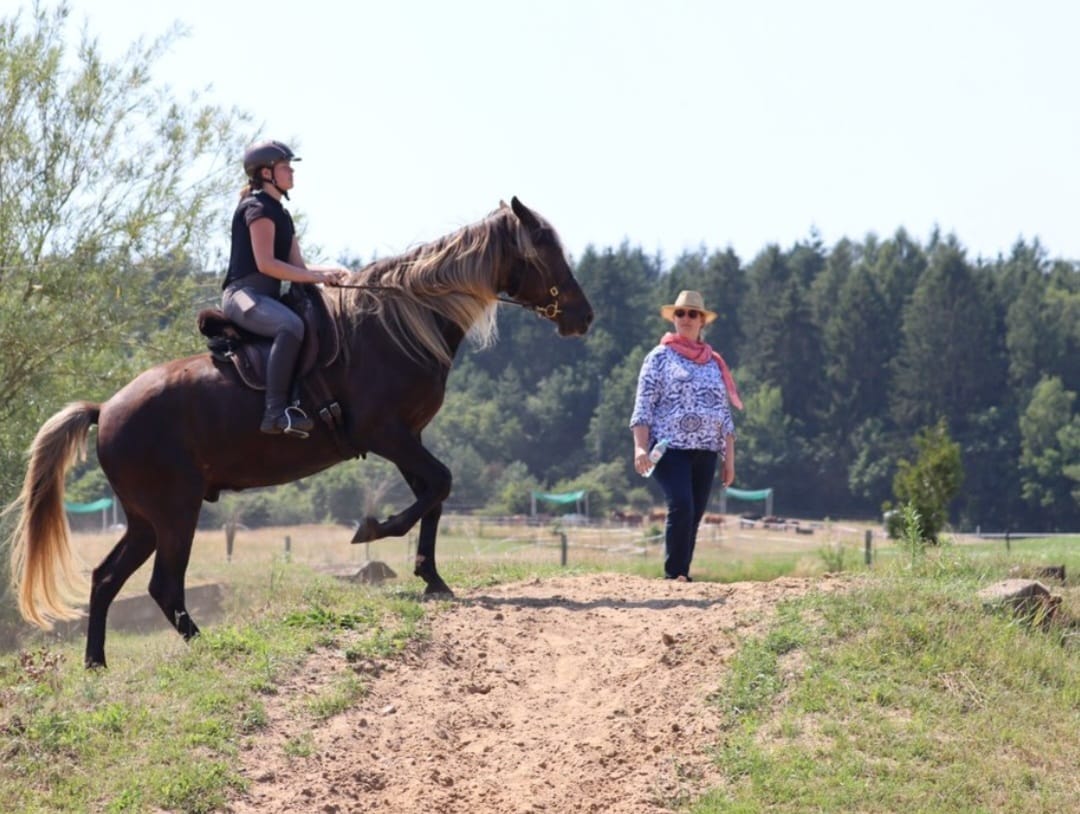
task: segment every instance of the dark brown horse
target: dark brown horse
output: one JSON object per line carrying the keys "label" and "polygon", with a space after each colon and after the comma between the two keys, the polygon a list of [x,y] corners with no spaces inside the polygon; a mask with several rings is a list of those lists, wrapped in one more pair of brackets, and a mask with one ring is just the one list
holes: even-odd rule
{"label": "dark brown horse", "polygon": [[451,489],[451,472],[421,444],[421,431],[439,411],[453,357],[466,332],[489,344],[495,338],[495,309],[501,294],[554,322],[562,336],[585,334],[594,315],[574,277],[554,228],[515,198],[481,221],[396,258],[378,261],[357,274],[357,287],[329,289],[324,296],[343,351],[325,374],[343,409],[345,428],[340,438],[320,424],[307,440],[266,436],[258,430],[264,396],[242,384],[235,370],[205,354],[165,363],[142,373],[103,404],[71,403],[44,424],[33,441],[24,488],[12,508],[21,512],[11,543],[12,576],[23,618],[47,629],[54,620],[74,618],[80,579],[72,565],[63,496],[65,472],[85,444],[90,427],[97,423],[97,458],[128,518],[124,535],[91,575],[86,666],[105,666],[106,611],[126,580],[156,551],[149,592],[178,632],[187,639],[199,633],[184,604],[184,582],[201,502],[216,500],[221,491],[288,483],[334,465],[354,454],[373,453],[395,464],[415,495],[415,502],[384,520],[366,517],[353,542],[403,535],[421,522],[414,573],[426,582],[425,593],[450,593],[435,564],[436,533],[443,503]]}

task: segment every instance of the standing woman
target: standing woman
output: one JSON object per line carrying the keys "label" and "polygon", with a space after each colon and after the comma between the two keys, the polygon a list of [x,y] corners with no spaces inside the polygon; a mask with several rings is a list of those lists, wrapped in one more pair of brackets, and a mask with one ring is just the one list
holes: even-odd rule
{"label": "standing woman", "polygon": [[655,465],[654,476],[663,490],[667,503],[664,578],[687,582],[697,534],[711,492],[719,456],[724,487],[734,482],[734,428],[730,406],[743,407],[724,359],[702,340],[702,329],[718,316],[705,308],[701,293],[684,289],[673,304],[661,306],[660,315],[673,323],[674,331],[664,334],[659,345],[648,353],[641,368],[630,426],[634,442],[634,470],[644,475],[651,464],[647,453],[661,439],[669,441],[667,450]]}
{"label": "standing woman", "polygon": [[315,424],[301,410],[287,407],[288,391],[304,335],[304,326],[300,317],[280,300],[282,281],[335,285],[342,283],[350,272],[339,266],[308,266],[302,256],[291,216],[280,201],[294,185],[292,162],[300,160],[289,147],[278,141],[265,141],[249,146],[244,155],[244,169],[249,181],[241,192],[241,199],[232,218],[230,262],[223,288],[222,309],[230,320],[253,333],[273,339],[268,362],[265,410],[259,430],[268,434],[286,433],[306,437]]}

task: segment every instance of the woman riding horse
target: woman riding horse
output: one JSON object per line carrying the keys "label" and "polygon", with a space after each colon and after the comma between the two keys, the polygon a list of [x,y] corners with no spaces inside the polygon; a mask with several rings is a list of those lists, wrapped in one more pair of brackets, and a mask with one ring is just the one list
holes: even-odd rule
{"label": "woman riding horse", "polygon": [[[141,374],[104,403],[73,402],[47,421],[33,440],[23,492],[11,508],[22,510],[11,541],[12,577],[22,616],[47,629],[53,620],[73,618],[79,580],[73,568],[63,497],[65,472],[96,423],[98,460],[128,520],[122,538],[91,575],[86,666],[105,666],[106,611],[126,580],[154,553],[149,591],[171,624],[187,639],[199,632],[184,602],[184,580],[202,500],[216,501],[221,491],[287,483],[327,468],[349,457],[334,430],[319,423],[305,444],[282,444],[258,431],[255,421],[262,408],[262,394],[246,386],[232,366],[204,354],[161,364]],[[414,573],[425,581],[425,594],[450,594],[435,565],[435,541],[443,503],[451,489],[451,473],[421,443],[421,432],[440,409],[452,360],[466,332],[488,341],[494,339],[496,305],[505,297],[555,323],[561,336],[585,334],[594,312],[573,276],[554,228],[515,198],[478,223],[398,257],[378,261],[356,275],[357,286],[323,292],[343,350],[322,375],[342,406],[348,449],[361,456],[370,452],[394,463],[415,495],[413,504],[381,521],[368,516],[358,528],[354,543],[403,535],[420,522]]]}
{"label": "woman riding horse", "polygon": [[308,266],[303,259],[292,218],[281,202],[294,186],[293,162],[301,160],[289,147],[278,141],[266,141],[251,145],[244,154],[243,163],[248,180],[232,219],[230,260],[223,286],[222,309],[229,319],[246,330],[273,339],[267,364],[265,408],[260,428],[263,433],[293,435],[305,439],[315,424],[301,409],[287,406],[287,395],[304,336],[304,323],[294,311],[280,302],[282,281],[336,285],[348,279],[349,271],[336,266]]}

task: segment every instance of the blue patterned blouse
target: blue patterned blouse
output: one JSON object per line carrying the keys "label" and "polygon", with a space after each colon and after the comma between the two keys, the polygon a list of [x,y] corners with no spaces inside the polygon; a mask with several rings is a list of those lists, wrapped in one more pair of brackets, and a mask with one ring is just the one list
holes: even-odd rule
{"label": "blue patterned blouse", "polygon": [[668,438],[673,449],[701,449],[719,452],[723,456],[725,435],[735,435],[730,405],[719,367],[715,362],[702,365],[685,358],[667,346],[659,345],[646,356],[641,368],[630,426],[647,425],[650,429],[650,445],[660,439]]}

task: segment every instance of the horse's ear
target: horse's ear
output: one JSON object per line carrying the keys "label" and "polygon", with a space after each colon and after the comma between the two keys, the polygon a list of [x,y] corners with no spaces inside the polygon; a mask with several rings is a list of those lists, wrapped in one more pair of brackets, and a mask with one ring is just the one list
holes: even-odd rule
{"label": "horse's ear", "polygon": [[539,229],[541,225],[535,214],[530,209],[520,202],[516,196],[513,196],[511,200],[511,206],[514,213],[525,226],[531,230]]}
{"label": "horse's ear", "polygon": [[505,209],[509,208],[508,204],[504,200],[500,199],[499,204],[499,209]]}

